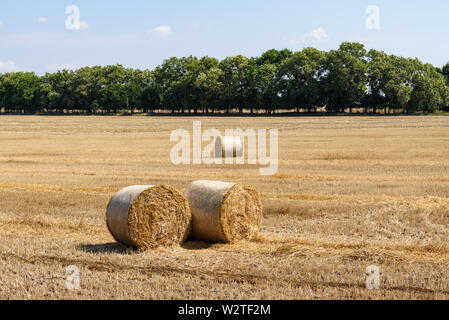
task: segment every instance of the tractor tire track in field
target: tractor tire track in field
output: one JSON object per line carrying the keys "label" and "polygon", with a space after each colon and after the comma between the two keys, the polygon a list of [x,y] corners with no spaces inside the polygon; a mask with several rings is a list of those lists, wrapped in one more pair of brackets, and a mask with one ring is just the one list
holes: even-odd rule
{"label": "tractor tire track in field", "polygon": [[[259,275],[239,273],[218,272],[207,270],[190,269],[164,266],[143,266],[127,265],[112,263],[108,263],[101,261],[88,261],[80,259],[73,259],[55,256],[39,255],[25,257],[12,253],[0,253],[0,257],[4,260],[11,259],[23,263],[35,265],[36,264],[55,265],[55,263],[65,266],[73,265],[82,266],[91,271],[114,273],[122,271],[134,271],[144,275],[158,275],[162,276],[179,275],[183,276],[188,275],[201,278],[208,277],[216,281],[227,283],[231,282],[246,283],[253,285],[266,284],[288,285],[298,287],[303,287],[318,288],[327,287],[341,289],[352,289],[354,288],[367,290],[365,284],[361,283],[347,283],[331,281],[313,281],[290,279],[281,279],[271,275]],[[449,290],[435,290],[421,287],[405,286],[392,286],[388,287],[382,287],[380,291],[387,292],[399,291],[400,292],[411,292],[423,294],[440,294],[449,295]]]}
{"label": "tractor tire track in field", "polygon": [[[261,233],[251,243],[236,244],[225,247],[221,247],[217,250],[221,252],[239,253],[243,254],[247,253],[277,257],[298,256],[312,256],[364,259],[369,260],[375,257],[381,257],[385,259],[412,263],[441,264],[449,264],[449,246],[442,244],[401,244],[393,242],[347,242],[305,238],[299,238],[288,236],[283,236]],[[97,241],[108,240],[110,236],[103,224],[85,224],[82,220],[69,222],[62,220],[27,218],[21,219],[0,217],[0,230],[4,230],[3,234],[26,235],[31,232],[64,240],[69,236],[73,239],[86,239],[86,236]]]}

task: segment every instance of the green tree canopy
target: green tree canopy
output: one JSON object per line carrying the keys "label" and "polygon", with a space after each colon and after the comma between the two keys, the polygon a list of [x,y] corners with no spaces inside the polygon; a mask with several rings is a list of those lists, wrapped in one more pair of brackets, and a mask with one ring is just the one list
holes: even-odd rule
{"label": "green tree canopy", "polygon": [[345,42],[336,50],[325,52],[310,47],[296,52],[285,49],[281,50],[271,49],[256,57],[249,58],[242,55],[227,57],[220,61],[212,57],[171,57],[153,70],[138,70],[118,65],[85,67],[75,71],[63,70],[39,76],[33,73],[20,72],[0,74],[0,111],[20,113],[51,112],[111,113],[126,112],[201,112],[206,114],[221,112],[264,112],[272,114],[279,110],[291,112],[316,112],[321,109],[331,113],[349,111],[381,113],[387,114],[393,112],[428,113],[449,108],[449,63],[440,69],[415,59],[405,58],[375,50],[367,51],[362,43]]}

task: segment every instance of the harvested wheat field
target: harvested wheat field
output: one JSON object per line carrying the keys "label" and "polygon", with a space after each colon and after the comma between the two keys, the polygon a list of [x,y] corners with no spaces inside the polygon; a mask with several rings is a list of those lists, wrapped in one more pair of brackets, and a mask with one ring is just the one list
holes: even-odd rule
{"label": "harvested wheat field", "polygon": [[[150,117],[73,117],[1,116],[0,122],[0,299],[449,299],[449,118],[443,117],[190,118]],[[135,252],[116,243],[108,231],[105,220],[106,207],[110,198],[122,188],[133,185],[170,185],[182,191],[194,180],[216,180],[254,185],[261,194],[264,211],[261,232],[255,239],[231,244],[216,244],[189,241],[177,247]],[[170,131],[180,128],[192,131],[193,120],[201,120],[204,128],[279,128],[279,170],[275,176],[259,176],[259,165],[173,165],[170,160]],[[366,290],[366,267],[376,265],[381,273],[379,290]],[[66,267],[74,265],[80,269],[80,290],[66,289]]]}

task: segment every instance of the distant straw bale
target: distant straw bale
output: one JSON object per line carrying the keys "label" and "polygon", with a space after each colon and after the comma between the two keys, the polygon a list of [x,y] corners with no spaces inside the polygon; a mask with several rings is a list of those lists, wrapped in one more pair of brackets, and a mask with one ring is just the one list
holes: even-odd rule
{"label": "distant straw bale", "polygon": [[215,145],[215,158],[223,158],[227,157],[230,158],[243,157],[243,143],[240,137],[229,136],[221,137],[220,136],[216,138]]}

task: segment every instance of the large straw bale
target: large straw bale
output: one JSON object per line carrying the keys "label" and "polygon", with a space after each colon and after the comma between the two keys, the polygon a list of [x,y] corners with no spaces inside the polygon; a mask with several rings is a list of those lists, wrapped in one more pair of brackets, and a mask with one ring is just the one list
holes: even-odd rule
{"label": "large straw bale", "polygon": [[246,184],[239,184],[214,181],[206,181],[202,180],[193,182],[186,189],[185,194],[189,202],[192,215],[192,236],[197,239],[209,241],[232,243],[241,240],[251,240],[258,232],[260,228],[262,217],[262,206],[259,194],[255,188]]}
{"label": "large straw bale", "polygon": [[157,186],[131,186],[123,189],[116,194],[110,201],[107,208],[107,225],[110,232],[117,241],[127,245],[143,249],[169,246],[182,243],[188,236],[190,232],[191,220],[191,215],[189,206],[186,197],[179,191],[174,188],[163,185]]}

